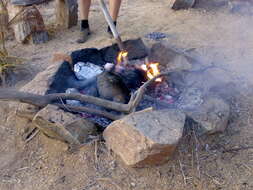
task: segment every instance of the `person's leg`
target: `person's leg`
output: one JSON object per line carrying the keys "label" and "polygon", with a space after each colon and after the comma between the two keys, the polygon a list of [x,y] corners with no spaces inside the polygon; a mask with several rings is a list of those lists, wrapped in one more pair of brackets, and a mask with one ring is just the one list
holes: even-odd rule
{"label": "person's leg", "polygon": [[81,25],[81,29],[80,38],[76,41],[79,43],[83,43],[88,39],[88,35],[90,34],[88,18],[89,16],[89,11],[91,3],[91,0],[78,0],[80,15]]}
{"label": "person's leg", "polygon": [[109,6],[110,14],[114,22],[118,20],[117,19],[119,13],[121,2],[121,0],[109,0]]}
{"label": "person's leg", "polygon": [[[121,4],[121,0],[109,0],[109,8],[110,14],[112,18],[112,20],[114,21],[115,27],[117,23],[117,20]],[[110,35],[111,37],[112,35],[112,33],[109,26],[108,27],[108,32]]]}
{"label": "person's leg", "polygon": [[80,19],[83,20],[88,20],[90,6],[91,4],[91,0],[79,0],[78,4],[79,3]]}

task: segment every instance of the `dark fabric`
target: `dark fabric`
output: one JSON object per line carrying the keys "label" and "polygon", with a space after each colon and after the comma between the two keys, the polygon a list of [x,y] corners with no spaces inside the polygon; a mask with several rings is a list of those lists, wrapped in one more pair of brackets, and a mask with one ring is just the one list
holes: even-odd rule
{"label": "dark fabric", "polygon": [[97,65],[102,66],[105,64],[104,59],[103,61],[103,56],[99,50],[95,48],[85,48],[87,49],[83,49],[75,51],[71,53],[71,57],[74,65],[75,64],[78,62],[90,62]]}
{"label": "dark fabric", "polygon": [[69,63],[65,61],[64,61],[55,74],[53,78],[54,78],[52,84],[50,85],[48,90],[46,94],[57,93],[62,93],[66,91],[66,89],[71,88],[73,87],[66,81],[69,80],[71,78],[73,78],[73,80],[76,80],[73,72]]}
{"label": "dark fabric", "polygon": [[[74,65],[78,62],[90,62],[100,66],[104,66],[106,62],[114,63],[119,52],[118,46],[115,44],[99,50],[95,48],[88,48],[75,51],[71,53],[71,57]],[[54,77],[53,82],[48,89],[47,93],[56,93],[65,92],[69,88],[79,88],[79,86],[82,86],[84,81],[78,81],[76,78],[74,73],[71,68],[69,63],[65,61],[62,64],[59,69],[56,73]],[[129,59],[137,59],[144,58],[147,54],[146,48],[144,44],[140,38],[136,40],[129,40],[124,42],[125,47],[129,53]],[[131,71],[126,71],[119,74],[123,80],[128,89],[134,89],[140,86],[143,79],[143,73],[138,70],[129,70]]]}
{"label": "dark fabric", "polygon": [[131,91],[133,91],[137,89],[146,81],[145,76],[145,72],[141,70],[137,69],[127,69],[120,73],[118,73],[118,75],[121,79],[125,86]]}

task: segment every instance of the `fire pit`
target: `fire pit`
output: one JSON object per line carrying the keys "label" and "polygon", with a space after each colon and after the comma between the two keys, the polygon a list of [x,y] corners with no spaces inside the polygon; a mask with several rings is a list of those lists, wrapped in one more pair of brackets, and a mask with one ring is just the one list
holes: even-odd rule
{"label": "fire pit", "polygon": [[[159,67],[159,63],[148,61],[146,48],[141,40],[134,40],[126,41],[124,45],[128,48],[126,52],[120,52],[116,46],[107,47],[100,50],[94,49],[86,49],[74,52],[73,52],[71,56],[73,60],[71,64],[67,61],[63,62],[56,74],[52,83],[47,91],[47,94],[58,93],[79,93],[104,99],[110,101],[125,104],[129,102],[131,95],[135,92],[147,81],[160,74]],[[145,95],[134,109],[138,111],[151,107],[161,108],[172,107],[173,102],[177,99],[180,93],[179,90],[173,87],[173,83],[163,77],[155,79],[154,83],[149,86]],[[95,114],[81,114],[83,118],[88,119],[97,124],[105,128],[114,119],[109,116],[102,117]],[[75,106],[80,106],[106,111],[106,109],[100,108],[96,105],[88,103],[82,103],[76,100],[65,100],[64,104]],[[115,109],[112,113],[116,116],[121,114],[114,111],[120,111]],[[129,60],[127,64],[124,61],[124,57],[128,56]],[[120,112],[128,112],[123,110]]]}
{"label": "fire pit", "polygon": [[[203,68],[195,59],[183,52],[160,43],[156,44],[148,51],[141,39],[124,41],[125,51],[119,51],[117,44],[101,49],[89,48],[76,51],[71,54],[71,58],[55,65],[40,74],[20,92],[5,89],[0,91],[0,99],[16,100],[37,106],[35,110],[28,109],[19,109],[18,114],[29,119],[48,136],[68,143],[73,150],[95,138],[98,130],[103,131],[107,146],[123,159],[126,164],[132,166],[144,166],[164,163],[174,151],[183,133],[184,126],[190,121],[198,124],[196,131],[198,135],[212,134],[224,131],[228,123],[229,111],[229,106],[217,92],[211,92],[216,85],[203,83],[206,77],[212,76],[216,68],[212,65],[208,65]],[[36,91],[30,87],[39,86],[44,88]],[[128,56],[128,63],[124,61],[124,56]],[[210,82],[215,80],[210,78]]]}

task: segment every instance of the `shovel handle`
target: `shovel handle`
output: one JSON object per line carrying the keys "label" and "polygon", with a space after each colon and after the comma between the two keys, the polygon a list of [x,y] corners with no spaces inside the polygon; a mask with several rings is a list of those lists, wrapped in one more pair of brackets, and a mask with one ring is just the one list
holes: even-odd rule
{"label": "shovel handle", "polygon": [[100,1],[100,6],[102,10],[106,20],[110,28],[115,39],[117,44],[118,44],[120,51],[124,51],[124,47],[122,41],[118,32],[114,23],[113,22],[112,17],[110,15],[106,5],[104,1],[105,0],[100,0],[99,3]]}

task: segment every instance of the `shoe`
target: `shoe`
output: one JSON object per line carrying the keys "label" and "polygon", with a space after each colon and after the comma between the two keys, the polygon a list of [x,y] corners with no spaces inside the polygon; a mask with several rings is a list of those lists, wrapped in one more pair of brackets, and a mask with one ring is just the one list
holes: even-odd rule
{"label": "shoe", "polygon": [[77,39],[77,43],[84,43],[88,40],[90,33],[90,32],[89,28],[85,28],[87,29],[82,29],[80,32],[80,36],[78,40]]}

